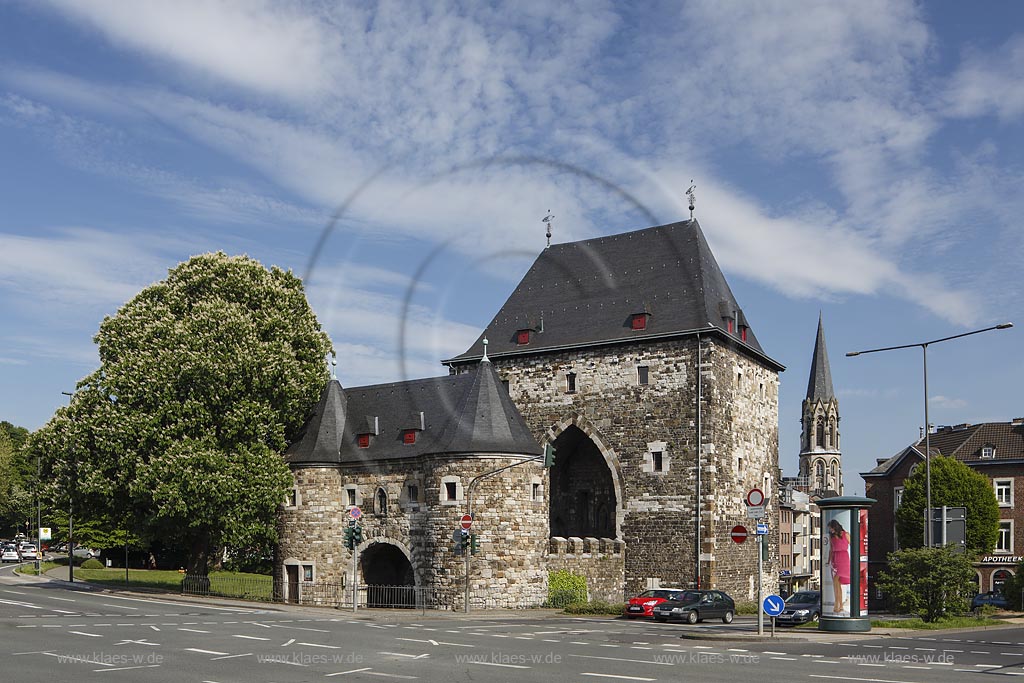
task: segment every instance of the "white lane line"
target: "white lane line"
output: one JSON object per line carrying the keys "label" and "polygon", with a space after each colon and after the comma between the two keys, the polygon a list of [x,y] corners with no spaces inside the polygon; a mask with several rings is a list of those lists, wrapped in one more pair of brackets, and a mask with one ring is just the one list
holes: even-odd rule
{"label": "white lane line", "polygon": [[122,667],[105,669],[98,669],[92,671],[96,672],[119,671],[138,669],[145,668],[156,668],[162,666],[159,664],[153,664],[149,665],[142,665],[126,667]]}
{"label": "white lane line", "polygon": [[822,675],[810,674],[810,678],[817,678],[837,680],[862,682],[869,683],[915,683],[910,681],[872,678],[857,678],[844,676]]}
{"label": "white lane line", "polygon": [[137,610],[141,608],[124,605],[113,604],[103,603],[103,606],[113,607],[121,609]]}
{"label": "white lane line", "polygon": [[260,637],[244,635],[234,634],[232,636],[238,638],[247,639],[264,641],[268,641],[271,639]]}
{"label": "white lane line", "polygon": [[783,652],[767,651],[763,651],[762,654],[773,655],[785,655],[788,653]]}
{"label": "white lane line", "polygon": [[276,624],[272,624],[267,628],[279,628],[295,630],[299,630],[316,632],[325,633],[330,633],[329,630],[305,627],[283,626]]}
{"label": "white lane line", "polygon": [[908,669],[923,670],[930,670],[930,667],[926,666],[921,666],[905,665],[900,668]]}
{"label": "white lane line", "polygon": [[340,649],[339,646],[328,645],[318,644],[303,642],[299,642],[298,644],[304,646],[321,648],[332,649]]}
{"label": "white lane line", "polygon": [[290,645],[295,642],[296,639],[292,638],[282,644],[282,647],[285,647]]}
{"label": "white lane line", "polygon": [[[195,604],[176,602],[170,601],[127,597],[108,595],[107,599],[116,599],[128,601],[144,602],[148,604],[159,604],[188,607],[194,608],[199,607]],[[237,608],[221,607],[217,607],[202,603],[201,608],[207,609],[237,613],[244,614],[251,614],[254,610],[240,610]],[[145,615],[148,616],[161,616],[159,615]]]}
{"label": "white lane line", "polygon": [[184,628],[182,627],[177,630],[183,631],[208,634],[211,631],[202,630],[198,629]]}
{"label": "white lane line", "polygon": [[226,655],[230,653],[225,652],[215,651],[196,648],[185,648],[186,651],[189,651],[203,654],[220,655]]}
{"label": "white lane line", "polygon": [[69,631],[69,633],[79,635],[91,637],[103,637],[102,635],[85,632],[75,631]]}
{"label": "white lane line", "polygon": [[793,657],[785,657],[773,656],[769,658],[774,660],[791,661],[797,661],[797,658]]}
{"label": "white lane line", "polygon": [[412,680],[418,678],[415,676],[401,675],[397,674],[393,674],[382,672],[376,672],[371,670],[367,670],[364,674],[375,676],[392,678]]}
{"label": "white lane line", "polygon": [[230,655],[218,657],[213,658],[211,661],[215,661],[220,660],[235,658],[251,656],[252,653],[244,653],[240,654]]}
{"label": "white lane line", "polygon": [[384,655],[397,656],[405,658],[420,659],[429,657],[429,653],[419,654],[421,655],[415,655],[404,653],[399,653],[383,651],[376,654]]}
{"label": "white lane line", "polygon": [[353,673],[358,673],[363,672],[370,671],[369,667],[358,669],[348,671],[332,673],[330,674],[326,674],[325,677],[330,677],[350,674]]}
{"label": "white lane line", "polygon": [[580,676],[587,676],[617,679],[639,681],[654,681],[657,679],[650,678],[622,675],[606,674],[598,673],[582,672]]}
{"label": "white lane line", "polygon": [[523,669],[528,669],[532,667],[523,665],[505,664],[492,662],[476,661],[467,662],[467,663],[480,665],[500,667],[504,668]]}
{"label": "white lane line", "polygon": [[1000,665],[980,664],[976,664],[975,667],[977,668],[992,669],[1001,668]]}
{"label": "white lane line", "polygon": [[76,600],[72,599],[53,596],[47,595],[42,596],[51,599],[60,601],[73,602],[77,602]]}
{"label": "white lane line", "polygon": [[570,654],[569,657],[623,662],[648,664],[655,665],[674,666],[674,663],[670,662],[663,662],[648,660],[644,660],[628,659],[616,657],[608,657],[585,655],[580,655]]}

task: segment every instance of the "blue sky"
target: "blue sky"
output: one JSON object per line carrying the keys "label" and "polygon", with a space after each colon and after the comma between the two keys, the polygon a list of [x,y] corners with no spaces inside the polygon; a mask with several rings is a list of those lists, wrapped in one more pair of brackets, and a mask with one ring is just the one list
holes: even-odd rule
{"label": "blue sky", "polygon": [[[444,373],[438,361],[468,348],[544,245],[543,215],[554,213],[555,242],[610,234],[686,218],[685,190],[694,178],[700,223],[765,351],[788,367],[780,382],[780,461],[787,474],[795,471],[799,423],[819,310],[823,313],[840,411],[847,493],[864,492],[860,473],[914,439],[923,420],[921,353],[911,350],[846,359],[845,351],[930,340],[1009,320],[1024,326],[1021,278],[1024,246],[1024,6],[1020,3],[801,2],[565,3],[265,3],[254,0],[0,2],[0,418],[37,429],[97,361],[92,338],[102,318],[189,255],[216,250],[243,254],[305,274],[325,225],[339,216],[306,281],[310,298],[339,353],[338,377],[348,386]],[[1024,357],[1018,328],[950,342],[928,352],[932,423],[1006,421],[1023,415]]]}

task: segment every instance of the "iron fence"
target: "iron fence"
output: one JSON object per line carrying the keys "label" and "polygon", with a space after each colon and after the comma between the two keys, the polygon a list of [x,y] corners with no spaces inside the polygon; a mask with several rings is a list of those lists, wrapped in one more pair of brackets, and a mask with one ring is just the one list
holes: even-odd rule
{"label": "iron fence", "polygon": [[282,598],[280,591],[276,590],[272,576],[245,576],[193,575],[185,574],[182,579],[181,593],[185,595],[211,596],[270,602],[280,602]]}

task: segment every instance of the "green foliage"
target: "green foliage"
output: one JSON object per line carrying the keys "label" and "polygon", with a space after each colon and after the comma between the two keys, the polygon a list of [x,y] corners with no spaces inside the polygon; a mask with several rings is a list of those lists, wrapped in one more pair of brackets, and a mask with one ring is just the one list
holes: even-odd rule
{"label": "green foliage", "polygon": [[621,615],[623,612],[623,605],[619,603],[611,603],[601,600],[593,600],[588,602],[578,602],[569,604],[564,606],[564,610],[566,614],[587,615]]}
{"label": "green foliage", "polygon": [[735,601],[735,613],[738,615],[757,615],[759,611],[759,607],[756,601]]}
{"label": "green foliage", "polygon": [[125,520],[143,544],[156,539],[189,552],[189,571],[203,574],[209,569],[211,548],[227,545],[242,547],[262,545],[275,540],[274,513],[293,481],[280,453],[297,434],[328,377],[325,358],[331,347],[305,298],[301,281],[289,272],[265,268],[254,260],[217,253],[197,256],[171,270],[167,279],[148,287],[103,322],[96,337],[102,367],[79,383],[70,406],[60,408],[47,425],[33,435],[31,449],[42,456],[51,502],[64,510],[72,500],[76,518],[100,520],[112,530],[125,527]]}
{"label": "green foliage", "polygon": [[1001,625],[1006,625],[1005,621],[990,618],[986,616],[953,616],[940,618],[932,622],[926,622],[920,618],[887,620],[881,619],[871,619],[872,628],[879,628],[919,630],[969,629]]}
{"label": "green foliage", "polygon": [[84,561],[80,566],[84,569],[103,569],[104,567],[103,563],[99,560],[94,558],[89,558]]}
{"label": "green foliage", "polygon": [[[959,506],[967,508],[966,531],[967,552],[970,556],[991,552],[998,538],[999,510],[991,482],[987,477],[971,469],[956,459],[934,455],[931,460],[931,494],[933,508],[944,506]],[[896,524],[901,546],[906,548],[923,547],[924,525],[924,510],[926,506],[926,469],[922,464],[913,475],[905,481],[902,500],[896,514]]]}
{"label": "green foliage", "polygon": [[11,424],[4,421],[5,428],[0,429],[0,536],[10,536],[15,529],[24,530],[23,524],[27,520],[34,519],[34,497],[31,490],[34,484],[34,471],[30,475],[25,472],[23,450],[11,436],[11,431],[6,426]]}
{"label": "green foliage", "polygon": [[1007,599],[1009,603],[1010,609],[1017,611],[1024,611],[1024,605],[1022,605],[1022,592],[1024,592],[1024,559],[1015,566],[1014,575],[1009,578],[1004,585],[1003,590],[1003,594]]}
{"label": "green foliage", "polygon": [[572,604],[587,603],[587,582],[584,576],[574,574],[566,570],[549,571],[549,588],[547,606],[561,608]]}
{"label": "green foliage", "polygon": [[970,596],[974,594],[975,575],[970,559],[964,555],[954,553],[952,547],[938,548],[916,548],[900,550],[889,554],[887,570],[883,571],[877,584],[888,596],[898,610],[918,615],[926,622],[932,622],[941,616],[964,613],[969,610]]}

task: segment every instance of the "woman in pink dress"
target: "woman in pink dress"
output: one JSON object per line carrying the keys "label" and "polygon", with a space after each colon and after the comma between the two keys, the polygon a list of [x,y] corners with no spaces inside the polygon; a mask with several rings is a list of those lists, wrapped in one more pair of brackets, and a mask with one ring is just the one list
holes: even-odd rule
{"label": "woman in pink dress", "polygon": [[843,586],[849,586],[851,565],[849,552],[850,544],[850,536],[838,521],[834,519],[828,523],[829,537],[829,562],[834,592],[834,604],[833,613],[838,615],[845,611]]}

